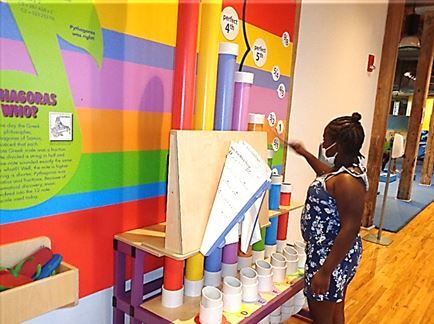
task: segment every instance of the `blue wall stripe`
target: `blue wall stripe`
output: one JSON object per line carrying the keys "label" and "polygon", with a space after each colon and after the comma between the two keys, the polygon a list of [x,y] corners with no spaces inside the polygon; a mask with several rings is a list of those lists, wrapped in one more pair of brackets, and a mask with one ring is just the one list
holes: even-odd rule
{"label": "blue wall stripe", "polygon": [[[143,39],[129,35],[106,29],[103,29],[104,55],[105,58],[124,61],[172,70],[175,48],[164,44]],[[0,36],[12,40],[22,41],[21,35],[15,23],[11,12],[8,5],[4,3],[0,3]],[[271,73],[258,69],[252,67],[244,66],[242,71],[255,73],[254,85],[271,89],[276,90],[280,83],[284,83],[287,90],[289,90],[290,82],[290,77],[281,75],[279,82],[272,79]],[[82,53],[87,55],[86,51],[73,45],[58,37],[59,45],[62,50],[72,51]]]}
{"label": "blue wall stripe", "polygon": [[[244,65],[242,71],[245,72],[250,72],[254,74],[254,80],[253,85],[256,86],[267,88],[269,88],[277,91],[278,86],[281,82],[285,85],[286,91],[287,93],[289,91],[290,81],[290,77],[285,76],[281,75],[278,81],[273,81],[271,72],[272,71],[268,72],[262,70],[247,66]],[[238,66],[237,64],[237,72],[238,70],[239,64]]]}
{"label": "blue wall stripe", "polygon": [[[156,42],[121,33],[106,29],[102,29],[103,35],[104,57],[107,58],[124,61],[172,70],[175,48],[171,46]],[[8,4],[4,3],[0,3],[0,36],[11,40],[24,41],[16,24]],[[78,52],[85,54],[88,53],[84,50],[74,46],[59,37],[59,45],[62,50],[66,50]]]}
{"label": "blue wall stripe", "polygon": [[153,198],[166,195],[166,182],[160,182],[158,183],[149,184],[127,187],[73,194],[70,195],[56,196],[36,206],[19,210],[0,210],[0,225],[27,220],[71,212],[117,204],[148,198]]}

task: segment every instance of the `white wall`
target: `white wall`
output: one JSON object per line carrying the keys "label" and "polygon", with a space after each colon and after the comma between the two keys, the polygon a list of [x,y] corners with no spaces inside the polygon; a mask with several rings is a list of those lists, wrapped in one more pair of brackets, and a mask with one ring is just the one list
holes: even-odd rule
{"label": "white wall", "polygon": [[[366,135],[362,153],[367,156],[375,102],[376,90],[387,10],[387,2],[353,3],[321,3],[310,1],[302,2],[299,37],[294,76],[294,84],[289,133],[290,139],[302,140],[308,150],[315,154],[322,139],[322,132],[327,123],[334,118],[343,115],[349,115],[356,110],[362,114],[362,122]],[[288,151],[285,180],[293,183],[293,200],[304,201],[307,188],[315,176],[305,160]],[[299,219],[300,211],[292,213],[288,237],[289,241],[300,239]],[[370,73],[366,71],[368,54],[374,54],[377,69]]]}

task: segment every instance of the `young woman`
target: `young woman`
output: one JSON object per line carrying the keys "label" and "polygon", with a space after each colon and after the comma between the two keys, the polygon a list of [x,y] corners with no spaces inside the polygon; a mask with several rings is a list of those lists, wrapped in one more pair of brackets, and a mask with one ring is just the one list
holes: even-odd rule
{"label": "young woman", "polygon": [[332,323],[345,323],[344,304],[346,288],[354,276],[360,261],[362,250],[361,240],[359,233],[364,206],[365,194],[368,186],[366,170],[360,163],[360,152],[364,139],[364,132],[360,121],[361,115],[353,112],[352,116],[339,117],[330,122],[324,130],[322,150],[325,157],[333,167],[328,166],[319,160],[305,149],[301,143],[288,143],[295,152],[304,157],[318,176],[309,188],[305,207],[302,214],[301,223],[302,234],[306,244],[305,288],[304,292],[308,299],[309,308],[315,323],[327,324]]}

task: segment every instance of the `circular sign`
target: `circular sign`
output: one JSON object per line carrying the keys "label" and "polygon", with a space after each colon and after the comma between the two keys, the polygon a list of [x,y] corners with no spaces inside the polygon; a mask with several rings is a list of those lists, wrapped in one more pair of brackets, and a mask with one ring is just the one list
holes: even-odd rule
{"label": "circular sign", "polygon": [[270,127],[274,127],[277,121],[276,113],[272,112],[268,115],[267,119]]}
{"label": "circular sign", "polygon": [[278,134],[283,134],[284,130],[284,122],[281,120],[279,120],[276,127]]}
{"label": "circular sign", "polygon": [[257,38],[259,39],[256,39],[253,45],[252,50],[253,60],[256,66],[261,67],[266,63],[267,57],[267,51],[268,53],[267,47],[265,41],[261,38]]}
{"label": "circular sign", "polygon": [[276,66],[273,66],[272,72],[271,72],[273,80],[276,81],[278,81],[280,78],[280,71],[279,66],[275,65]]}
{"label": "circular sign", "polygon": [[280,141],[278,137],[276,137],[273,139],[272,146],[272,147],[274,151],[278,151],[280,147]]}
{"label": "circular sign", "polygon": [[286,93],[286,88],[284,84],[282,83],[280,83],[277,89],[277,93],[279,98],[282,99],[285,97]]}
{"label": "circular sign", "polygon": [[288,32],[284,32],[281,37],[282,43],[284,47],[288,47],[290,43],[290,37]]}
{"label": "circular sign", "polygon": [[233,7],[228,6],[224,8],[221,14],[220,22],[221,26],[221,30],[225,38],[229,40],[234,40],[238,35],[239,31],[239,27],[240,21],[237,13]]}

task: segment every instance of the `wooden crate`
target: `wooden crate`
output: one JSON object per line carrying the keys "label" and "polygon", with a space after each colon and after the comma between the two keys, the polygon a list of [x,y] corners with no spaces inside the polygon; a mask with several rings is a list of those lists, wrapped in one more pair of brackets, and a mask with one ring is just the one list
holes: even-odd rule
{"label": "wooden crate", "polygon": [[[77,305],[78,301],[78,269],[62,261],[60,266],[56,269],[57,273],[56,275],[21,286],[1,292],[0,295],[0,323],[10,324],[19,323],[33,318],[61,307]],[[25,257],[31,254],[43,246],[51,247],[51,242],[46,236],[33,239],[0,246],[0,265],[9,267],[12,266]]]}

